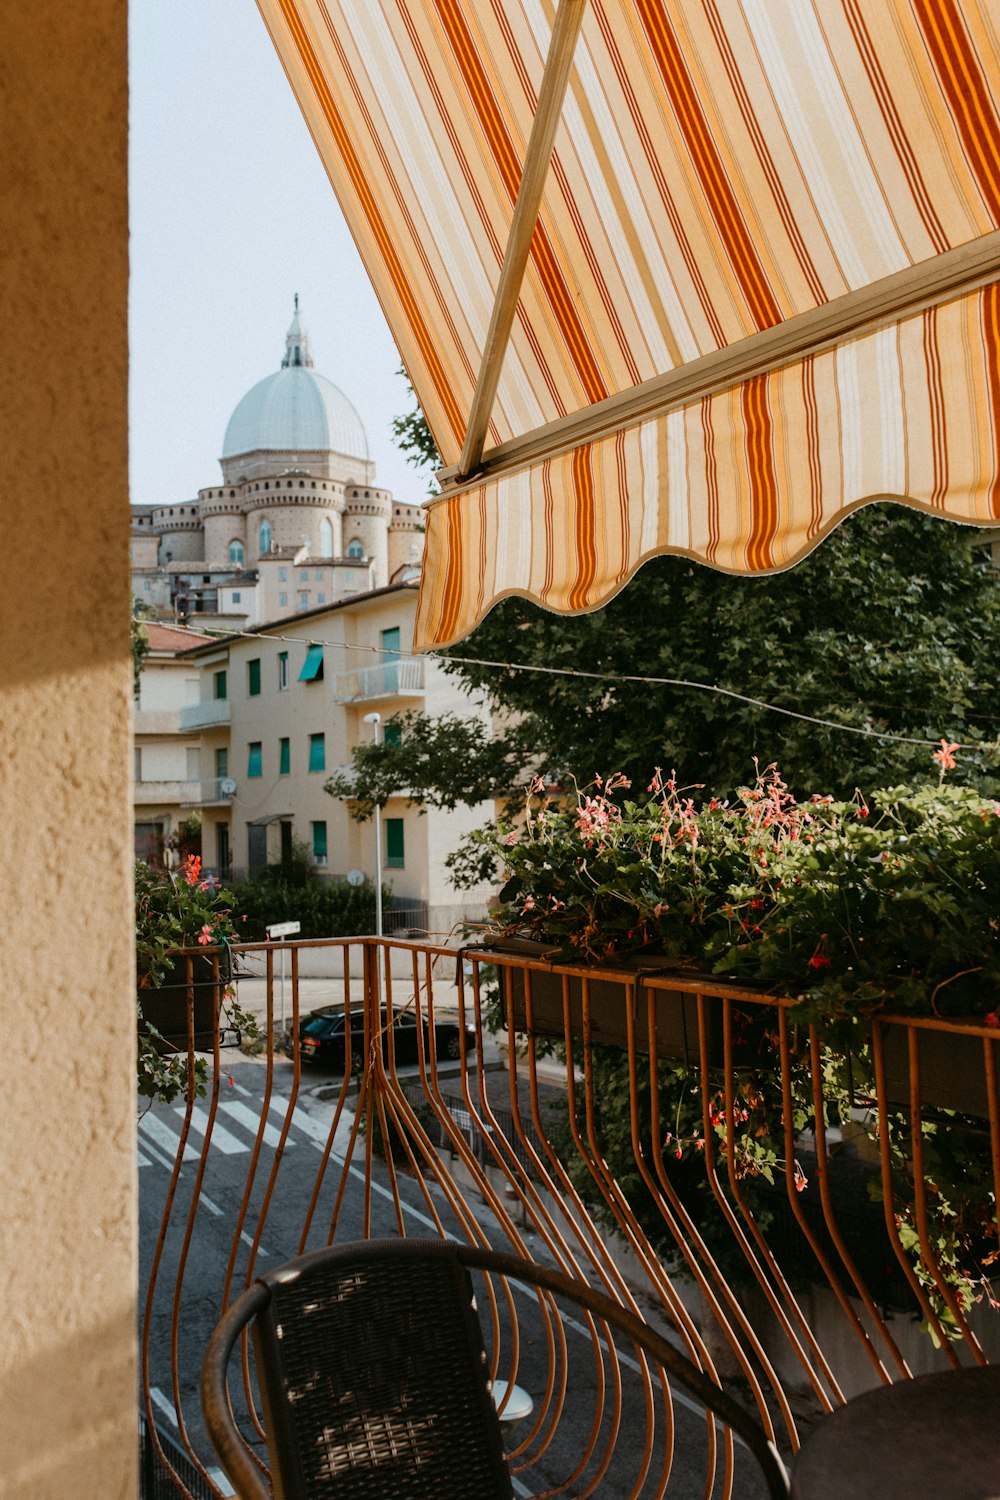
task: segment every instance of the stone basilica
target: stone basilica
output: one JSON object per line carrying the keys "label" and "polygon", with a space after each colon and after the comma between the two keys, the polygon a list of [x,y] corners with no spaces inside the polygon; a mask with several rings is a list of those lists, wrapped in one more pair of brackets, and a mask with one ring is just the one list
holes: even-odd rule
{"label": "stone basilica", "polygon": [[280,369],[255,384],[239,402],[227,425],[221,457],[222,483],[200,490],[196,501],[154,506],[132,505],[131,543],[133,593],[150,614],[158,618],[253,626],[418,576],[423,546],[422,507],[395,502],[390,492],[377,486],[363,423],[345,394],[314,368],[297,298]]}

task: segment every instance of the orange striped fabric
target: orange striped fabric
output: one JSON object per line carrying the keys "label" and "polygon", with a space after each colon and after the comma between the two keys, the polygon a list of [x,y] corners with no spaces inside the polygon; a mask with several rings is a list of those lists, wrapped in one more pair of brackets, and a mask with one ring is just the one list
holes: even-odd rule
{"label": "orange striped fabric", "polygon": [[[977,242],[1000,229],[1000,23],[991,0],[695,0],[562,0],[587,7],[490,422],[488,442],[510,455],[504,471],[453,490],[430,506],[419,630],[423,646],[456,639],[505,593],[522,592],[557,610],[595,609],[651,554],[679,550],[721,568],[756,572],[789,566],[851,507],[883,493],[972,523],[995,523],[1000,494],[998,463],[997,291],[958,293],[786,366],[597,437],[582,422],[576,451],[519,462],[518,448],[551,423],[737,345],[742,349],[789,320]],[[257,0],[361,252],[446,466],[458,462],[478,378],[551,35],[553,0]]]}

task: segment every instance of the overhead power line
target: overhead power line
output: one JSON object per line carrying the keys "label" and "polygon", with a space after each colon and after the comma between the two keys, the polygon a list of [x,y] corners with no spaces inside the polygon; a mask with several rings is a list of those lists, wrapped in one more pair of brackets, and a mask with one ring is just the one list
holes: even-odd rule
{"label": "overhead power line", "polygon": [[[847,724],[782,706],[715,684],[671,677],[587,671],[578,669],[451,655],[433,652],[429,659],[458,665],[472,665],[489,669],[540,674],[599,682],[662,686],[713,694],[771,713],[847,734],[904,744],[937,747],[941,737],[935,738],[900,735],[871,727]],[[265,630],[238,630],[212,626],[201,628],[203,633],[223,638],[258,640],[263,636],[286,643],[315,645],[376,655],[383,661],[388,657],[410,660],[428,659],[412,652],[329,639],[310,634],[287,635],[269,628]],[[971,743],[963,742],[959,747],[965,751],[998,751],[1000,741]]]}

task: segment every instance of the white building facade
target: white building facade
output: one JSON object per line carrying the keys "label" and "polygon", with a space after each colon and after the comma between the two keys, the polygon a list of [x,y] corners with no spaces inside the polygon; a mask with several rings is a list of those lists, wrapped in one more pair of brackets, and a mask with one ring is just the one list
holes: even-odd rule
{"label": "white building facade", "polygon": [[[181,713],[182,726],[201,736],[202,846],[204,864],[227,879],[255,873],[290,856],[294,846],[305,846],[320,878],[344,879],[355,870],[374,880],[376,863],[374,822],[357,823],[344,803],[324,791],[331,773],[350,764],[352,748],[382,734],[392,716],[413,708],[431,715],[449,712],[487,720],[487,707],[469,698],[432,658],[410,656],[417,590],[414,584],[394,584],[289,620],[266,625],[247,636],[195,647],[186,659],[200,668],[201,700]],[[444,861],[465,833],[485,822],[493,813],[492,803],[446,811],[409,804],[402,791],[381,809],[381,864],[396,905],[413,914],[408,924],[444,934],[463,921],[482,919],[491,888],[459,893],[451,886]],[[380,714],[380,725],[365,721],[371,713]]]}

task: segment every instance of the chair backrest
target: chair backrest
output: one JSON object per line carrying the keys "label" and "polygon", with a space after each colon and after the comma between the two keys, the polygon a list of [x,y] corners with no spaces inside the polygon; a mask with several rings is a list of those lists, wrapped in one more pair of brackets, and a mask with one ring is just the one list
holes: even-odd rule
{"label": "chair backrest", "polygon": [[253,1336],[272,1461],[272,1478],[278,1500],[386,1500],[394,1495],[413,1500],[447,1500],[452,1497],[511,1500],[512,1494],[469,1274],[448,1242],[415,1244],[395,1239],[334,1248],[306,1255],[258,1279],[270,1294],[253,1323]]}

